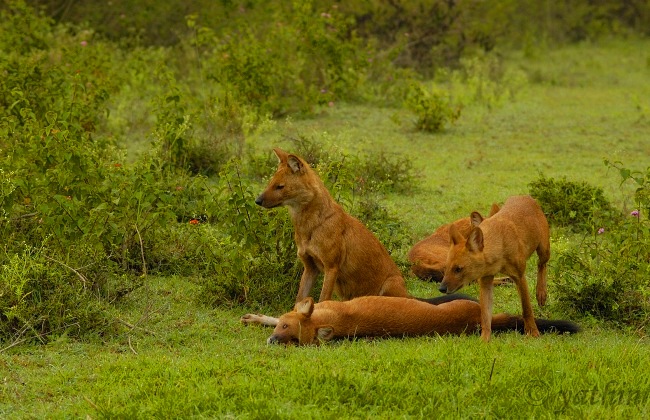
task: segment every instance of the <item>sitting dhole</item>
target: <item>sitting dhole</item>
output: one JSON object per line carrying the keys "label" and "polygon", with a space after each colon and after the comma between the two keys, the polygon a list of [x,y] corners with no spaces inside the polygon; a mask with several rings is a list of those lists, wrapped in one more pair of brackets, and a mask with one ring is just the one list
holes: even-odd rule
{"label": "sitting dhole", "polygon": [[279,161],[278,169],[266,188],[255,201],[258,205],[268,208],[287,206],[293,224],[298,254],[304,267],[296,300],[298,303],[308,296],[319,273],[325,273],[319,301],[331,300],[333,292],[342,300],[348,300],[358,296],[375,295],[407,297],[407,292],[405,282],[398,268],[382,244],[362,223],[345,212],[339,204],[333,199],[320,178],[302,158],[278,149],[273,149]]}
{"label": "sitting dhole", "polygon": [[[456,230],[464,236],[468,236],[472,226],[470,216],[462,219],[457,220],[452,223],[443,225],[436,229],[433,234],[418,242],[412,247],[407,256],[412,265],[411,270],[417,277],[423,280],[428,280],[436,282],[441,282],[443,278],[445,270],[451,243],[449,232],[450,226],[453,224]],[[490,216],[498,212],[499,208],[497,204],[493,204],[490,212]]]}
{"label": "sitting dhole", "polygon": [[[297,303],[293,311],[280,317],[272,335],[266,341],[271,344],[317,345],[335,338],[372,337],[396,337],[453,334],[475,333],[481,325],[481,306],[473,300],[458,299],[438,305],[434,305],[413,299],[396,297],[366,296],[343,302],[337,301],[326,301],[315,304],[311,297]],[[523,318],[502,313],[493,315],[492,326],[495,331],[522,330]],[[537,324],[542,332],[552,331],[574,333],[580,330],[579,326],[571,321],[537,319]]]}
{"label": "sitting dhole", "polygon": [[524,329],[526,334],[536,337],[540,335],[534,319],[525,274],[527,260],[535,250],[538,254],[537,301],[539,305],[544,305],[547,297],[546,291],[547,273],[546,265],[550,257],[550,243],[548,223],[538,203],[531,196],[515,196],[509,198],[497,213],[485,220],[478,212],[473,212],[470,216],[473,226],[467,237],[452,226],[449,229],[451,242],[445,274],[439,290],[444,293],[452,293],[476,279],[480,279],[481,337],[484,341],[489,341],[491,332],[494,275],[501,272],[509,276],[516,285],[520,298],[523,311]]}

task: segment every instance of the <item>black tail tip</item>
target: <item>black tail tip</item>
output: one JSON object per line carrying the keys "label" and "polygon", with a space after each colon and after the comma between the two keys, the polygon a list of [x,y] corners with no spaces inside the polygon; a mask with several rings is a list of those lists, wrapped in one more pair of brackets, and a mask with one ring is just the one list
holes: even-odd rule
{"label": "black tail tip", "polygon": [[566,320],[557,320],[535,319],[537,326],[540,333],[564,333],[573,334],[581,332],[581,327],[576,323],[572,321]]}

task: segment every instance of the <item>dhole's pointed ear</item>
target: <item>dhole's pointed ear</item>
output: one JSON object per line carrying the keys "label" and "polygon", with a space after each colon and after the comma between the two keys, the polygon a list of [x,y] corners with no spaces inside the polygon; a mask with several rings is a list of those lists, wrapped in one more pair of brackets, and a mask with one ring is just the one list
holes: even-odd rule
{"label": "dhole's pointed ear", "polygon": [[474,227],[471,231],[467,240],[466,245],[467,249],[471,252],[479,252],[483,251],[484,247],[484,239],[482,231],[479,227]]}
{"label": "dhole's pointed ear", "polygon": [[286,163],[287,161],[288,153],[283,150],[278,148],[274,148],[273,151],[278,159],[280,163]]}
{"label": "dhole's pointed ear", "polygon": [[300,302],[296,303],[294,310],[305,317],[310,317],[314,309],[314,302],[313,298],[309,297],[306,298]]}
{"label": "dhole's pointed ear", "polygon": [[464,236],[461,233],[456,227],[454,224],[451,224],[449,229],[450,239],[453,245],[457,245],[464,242],[465,240]]}
{"label": "dhole's pointed ear", "polygon": [[288,155],[287,159],[287,163],[288,165],[291,169],[293,173],[300,172],[304,172],[303,167],[304,169],[304,165],[302,161],[297,156],[293,155]]}
{"label": "dhole's pointed ear", "polygon": [[471,213],[470,218],[472,226],[474,227],[478,226],[484,219],[483,216],[479,213],[475,211]]}
{"label": "dhole's pointed ear", "polygon": [[496,203],[493,203],[490,210],[489,217],[493,216],[495,214],[500,210],[500,206]]}
{"label": "dhole's pointed ear", "polygon": [[317,336],[319,340],[323,341],[327,341],[331,340],[334,336],[334,331],[333,327],[329,326],[324,326],[326,327],[321,327],[317,329]]}

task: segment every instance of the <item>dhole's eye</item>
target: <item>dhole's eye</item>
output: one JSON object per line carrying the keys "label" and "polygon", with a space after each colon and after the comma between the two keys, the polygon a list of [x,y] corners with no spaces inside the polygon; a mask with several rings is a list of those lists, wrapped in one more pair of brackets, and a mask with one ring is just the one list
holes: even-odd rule
{"label": "dhole's eye", "polygon": [[463,268],[459,266],[455,266],[453,270],[455,274],[456,272],[457,274],[462,272]]}
{"label": "dhole's eye", "polygon": [[288,328],[288,324],[283,324],[282,327],[283,329],[287,329]]}
{"label": "dhole's eye", "polygon": [[281,190],[285,187],[284,184],[280,184],[276,186],[275,189],[277,190]]}

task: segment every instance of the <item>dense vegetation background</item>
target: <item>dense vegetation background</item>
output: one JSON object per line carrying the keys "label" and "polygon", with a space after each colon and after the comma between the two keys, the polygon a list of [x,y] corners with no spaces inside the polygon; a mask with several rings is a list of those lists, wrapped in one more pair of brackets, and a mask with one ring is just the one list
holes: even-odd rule
{"label": "dense vegetation background", "polygon": [[[42,341],[63,333],[77,337],[110,335],[119,325],[115,305],[132,292],[146,286],[148,275],[182,275],[201,286],[201,305],[245,305],[253,309],[286,310],[291,304],[300,270],[286,213],[269,213],[255,208],[253,198],[275,165],[263,136],[278,122],[316,118],[335,104],[346,102],[408,111],[412,118],[396,112],[394,121],[425,132],[440,132],[453,125],[467,106],[477,103],[489,110],[511,99],[536,74],[508,68],[501,61],[501,51],[515,49],[529,55],[548,47],[613,37],[643,37],[650,31],[649,1],[371,1],[358,2],[304,1],[283,2],[233,1],[160,2],[148,1],[10,1],[0,8],[0,198],[0,234],[5,251],[0,255],[0,336],[5,342]],[[612,205],[597,186],[542,176],[530,187],[555,225],[591,235],[592,241],[559,257],[559,299],[569,311],[633,325],[647,331],[650,262],[648,258],[649,171],[613,161],[608,164],[636,188],[632,220],[628,210]],[[338,200],[376,232],[408,273],[401,251],[411,246],[413,237],[400,218],[388,211],[378,198],[388,193],[408,194],[419,187],[411,160],[376,150],[351,153],[302,132],[282,135],[321,172]],[[616,233],[604,244],[596,234],[605,219]]]}

